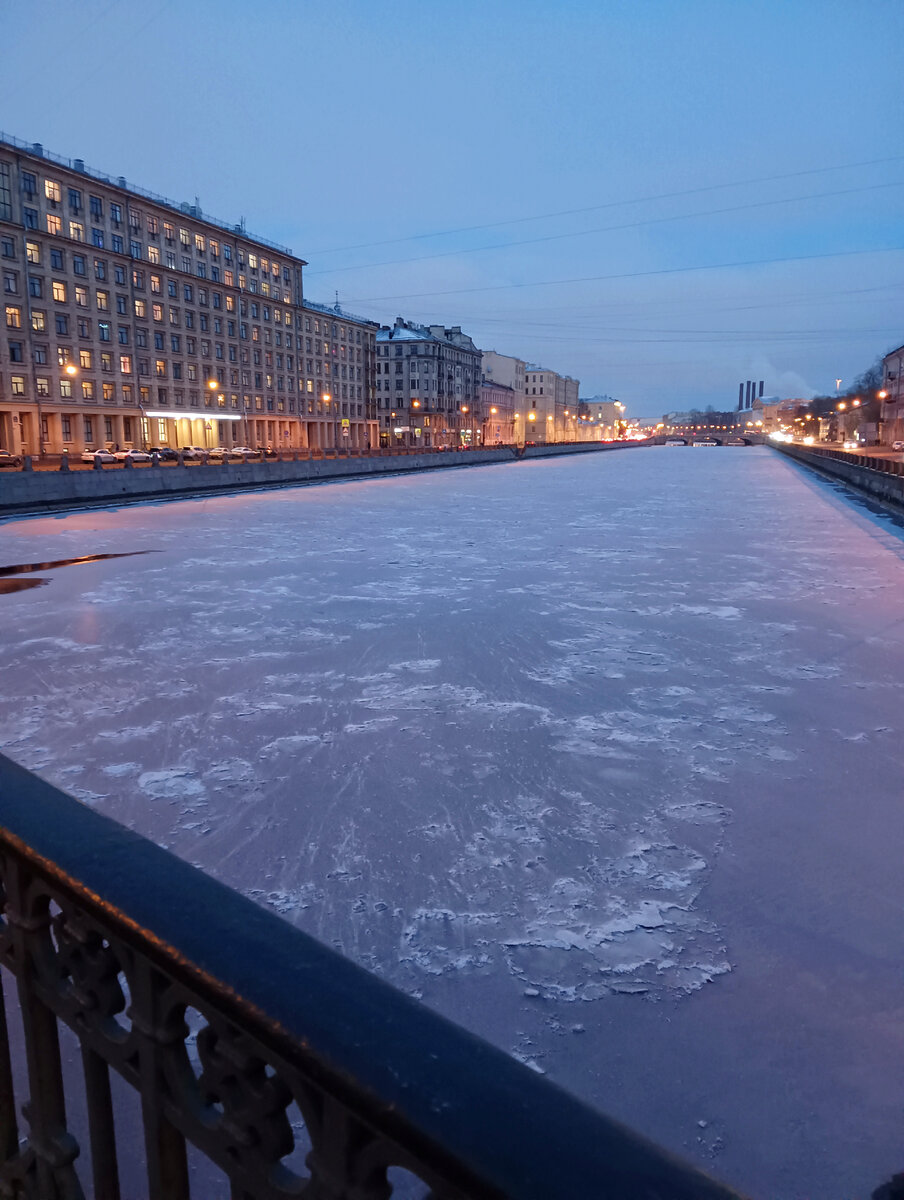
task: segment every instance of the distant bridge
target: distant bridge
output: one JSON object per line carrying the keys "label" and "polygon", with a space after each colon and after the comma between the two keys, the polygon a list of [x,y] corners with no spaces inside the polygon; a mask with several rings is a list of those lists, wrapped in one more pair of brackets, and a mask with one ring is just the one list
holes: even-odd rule
{"label": "distant bridge", "polygon": [[658,435],[653,440],[656,444],[703,445],[730,445],[737,446],[762,445],[765,440],[764,435],[748,431],[738,432],[719,430],[715,432],[703,431],[681,431]]}

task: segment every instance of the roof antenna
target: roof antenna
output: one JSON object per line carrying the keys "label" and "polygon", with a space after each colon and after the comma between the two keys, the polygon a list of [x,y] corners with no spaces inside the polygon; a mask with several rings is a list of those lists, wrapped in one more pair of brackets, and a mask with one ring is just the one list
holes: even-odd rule
{"label": "roof antenna", "polygon": [[335,310],[337,313],[340,312],[339,294],[337,289],[335,292]]}

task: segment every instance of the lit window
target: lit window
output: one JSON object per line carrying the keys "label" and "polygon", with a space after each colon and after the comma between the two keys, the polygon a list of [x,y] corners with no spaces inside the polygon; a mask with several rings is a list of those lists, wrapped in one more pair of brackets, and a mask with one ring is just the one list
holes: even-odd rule
{"label": "lit window", "polygon": [[45,195],[47,199],[57,203],[61,202],[61,188],[60,183],[49,179],[45,179]]}
{"label": "lit window", "polygon": [[11,376],[11,392],[13,396],[25,396],[25,381],[23,376]]}
{"label": "lit window", "polygon": [[141,299],[135,299],[134,304],[135,316],[141,318],[146,317],[146,302]]}
{"label": "lit window", "polygon": [[147,253],[148,261],[153,264],[159,264],[161,260],[160,257],[160,251],[157,246],[149,245],[147,249]]}
{"label": "lit window", "polygon": [[64,282],[55,280],[52,283],[52,289],[53,299],[58,302],[66,302],[66,287]]}
{"label": "lit window", "polygon": [[152,305],[152,314],[154,322],[163,322],[163,306],[157,302]]}
{"label": "lit window", "polygon": [[84,369],[92,369],[92,352],[87,349],[80,349],[79,354],[79,358],[80,366]]}
{"label": "lit window", "polygon": [[70,379],[61,379],[59,385],[61,398],[70,398],[72,395],[72,384]]}
{"label": "lit window", "polygon": [[161,294],[161,279],[159,275],[151,274],[149,278],[150,290],[152,294]]}
{"label": "lit window", "polygon": [[255,254],[249,253],[248,258],[248,264],[250,268],[256,270],[258,266],[258,256]]}
{"label": "lit window", "polygon": [[173,224],[168,222],[164,222],[163,227],[164,236],[167,242],[173,242],[175,235],[175,228]]}
{"label": "lit window", "polygon": [[46,323],[45,312],[38,310],[32,310],[31,319],[32,327],[33,331],[42,332],[46,329]]}
{"label": "lit window", "polygon": [[49,379],[45,377],[37,377],[36,382],[36,390],[38,395],[44,397],[49,397],[50,393],[50,386]]}
{"label": "lit window", "polygon": [[195,234],[195,247],[198,252],[203,253],[205,249],[205,236],[200,234]]}
{"label": "lit window", "polygon": [[41,261],[40,247],[38,243],[26,241],[26,252],[27,262],[32,264],[39,265]]}
{"label": "lit window", "polygon": [[96,290],[96,303],[98,311],[109,311],[109,295],[106,291]]}
{"label": "lit window", "polygon": [[78,307],[88,307],[88,292],[86,288],[82,287],[75,287],[75,302]]}
{"label": "lit window", "polygon": [[120,355],[120,372],[123,374],[132,374],[132,360],[130,355]]}
{"label": "lit window", "polygon": [[90,381],[82,381],[81,387],[83,400],[94,400],[94,384]]}
{"label": "lit window", "polygon": [[191,238],[190,231],[181,227],[179,231],[181,244],[186,247],[190,247],[191,243]]}
{"label": "lit window", "polygon": [[153,215],[147,215],[147,230],[149,234],[157,235],[159,231],[159,227],[158,218]]}
{"label": "lit window", "polygon": [[156,377],[165,377],[167,373],[165,360],[155,360]]}
{"label": "lit window", "polygon": [[69,226],[69,235],[71,239],[80,242],[84,242],[84,227],[81,223],[70,221]]}
{"label": "lit window", "polygon": [[47,214],[46,217],[47,232],[52,235],[60,235],[62,231],[62,225],[61,220],[58,216],[51,214]]}

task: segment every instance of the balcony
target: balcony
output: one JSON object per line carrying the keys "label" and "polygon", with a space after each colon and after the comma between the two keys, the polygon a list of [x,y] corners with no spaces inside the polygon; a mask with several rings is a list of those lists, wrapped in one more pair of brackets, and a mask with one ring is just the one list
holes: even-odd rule
{"label": "balcony", "polygon": [[[119,1200],[124,1118],[113,1098],[125,1083],[137,1093],[132,1153],[143,1140],[148,1194],[153,1200],[187,1200],[192,1195],[188,1154],[208,1160],[234,1200],[388,1200],[401,1173],[432,1200],[511,1197],[520,1200],[732,1200],[740,1197],[564,1092],[493,1047],[447,1021],[270,913],[0,756],[0,884],[3,902],[0,936],[0,976],[14,976],[19,1010],[10,1024],[22,1034],[7,1038],[6,1008],[0,1005],[0,1195],[59,1200]],[[61,1035],[77,1048],[78,1088],[63,1057]],[[88,1129],[81,1147],[68,1122]],[[226,1196],[204,1185],[197,1195]],[[80,1091],[84,1113],[71,1101]]]}

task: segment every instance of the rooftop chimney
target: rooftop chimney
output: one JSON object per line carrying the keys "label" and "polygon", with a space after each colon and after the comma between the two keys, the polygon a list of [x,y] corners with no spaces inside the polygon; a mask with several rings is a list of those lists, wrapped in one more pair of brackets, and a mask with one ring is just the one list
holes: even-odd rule
{"label": "rooftop chimney", "polygon": [[34,143],[32,146],[32,151],[36,156],[43,157],[43,147],[41,143]]}

